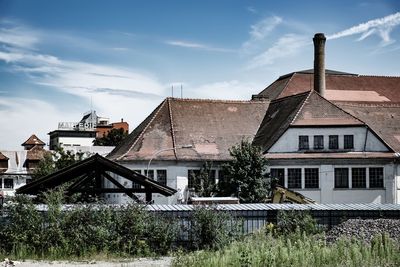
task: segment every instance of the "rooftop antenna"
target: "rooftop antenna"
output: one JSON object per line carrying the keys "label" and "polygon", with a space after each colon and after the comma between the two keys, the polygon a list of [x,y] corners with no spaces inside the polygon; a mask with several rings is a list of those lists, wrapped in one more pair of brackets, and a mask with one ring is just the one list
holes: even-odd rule
{"label": "rooftop antenna", "polygon": [[183,98],[183,87],[181,83],[181,98]]}

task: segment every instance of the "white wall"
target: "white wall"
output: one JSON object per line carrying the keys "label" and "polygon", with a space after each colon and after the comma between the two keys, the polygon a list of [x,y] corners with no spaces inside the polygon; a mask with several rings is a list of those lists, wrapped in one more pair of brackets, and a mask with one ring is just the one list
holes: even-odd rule
{"label": "white wall", "polygon": [[271,148],[268,152],[271,153],[295,152],[299,151],[298,147],[300,134],[309,136],[309,144],[310,150],[312,150],[314,141],[313,138],[314,135],[324,135],[324,150],[329,150],[329,135],[339,135],[339,149],[343,149],[343,145],[344,135],[354,135],[354,147],[353,151],[364,151],[364,145],[365,147],[365,151],[388,151],[385,145],[379,140],[368,130],[364,127],[346,127],[306,128],[299,128],[289,128]]}
{"label": "white wall", "polygon": [[80,137],[59,137],[58,140],[58,144],[62,143],[62,146],[93,146],[93,142],[95,138],[85,137],[86,138]]}
{"label": "white wall", "polygon": [[[167,162],[160,162],[152,161],[151,165],[149,170],[154,170],[156,174],[156,170],[167,170],[167,186],[172,188],[177,189],[177,177],[188,177],[188,170],[193,169],[199,169],[203,166],[203,162],[182,162],[176,163],[175,161]],[[155,204],[177,204],[177,194],[170,197],[166,197],[160,194],[153,194],[152,198]],[[128,203],[132,202],[131,198],[122,194],[106,194],[106,201],[110,203]],[[147,166],[148,162],[144,162],[130,163],[121,164],[132,170],[141,170],[141,174],[145,175],[145,170],[147,170]],[[127,186],[132,186],[131,182],[125,179],[120,177],[116,177],[122,184],[126,183]],[[219,170],[219,164],[215,162],[211,169]],[[134,194],[143,199],[145,198],[145,194]],[[218,181],[218,171],[216,175]]]}
{"label": "white wall", "polygon": [[[393,164],[387,164],[385,165],[297,165],[275,166],[269,166],[268,171],[272,168],[285,168],[285,185],[287,188],[288,174],[288,168],[302,168],[302,189],[292,189],[314,200],[318,203],[396,203],[392,193],[394,188]],[[384,188],[369,188],[369,167],[384,167]],[[366,168],[367,178],[366,179],[367,188],[363,189],[355,188],[353,190],[351,183],[352,178],[351,171],[351,167],[360,168]],[[305,188],[304,168],[319,168],[319,189],[309,189]],[[334,188],[334,168],[349,168],[349,188]]]}

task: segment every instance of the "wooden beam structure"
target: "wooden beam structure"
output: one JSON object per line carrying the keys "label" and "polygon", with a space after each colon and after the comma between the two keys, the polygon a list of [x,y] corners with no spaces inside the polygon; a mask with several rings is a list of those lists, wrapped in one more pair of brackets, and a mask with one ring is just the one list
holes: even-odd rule
{"label": "wooden beam structure", "polygon": [[[96,195],[107,193],[124,193],[137,202],[141,201],[134,193],[145,193],[145,201],[149,203],[152,199],[152,193],[158,193],[166,196],[170,196],[176,193],[175,189],[163,185],[151,179],[103,157],[97,154],[56,172],[34,181],[16,190],[17,194],[35,194],[55,188],[66,183],[73,183],[67,187],[66,192],[69,196],[75,193],[84,193]],[[140,188],[129,188],[125,187],[115,178],[111,174],[124,178],[136,184],[140,184]],[[105,181],[109,181],[117,188],[109,188],[105,187]]]}

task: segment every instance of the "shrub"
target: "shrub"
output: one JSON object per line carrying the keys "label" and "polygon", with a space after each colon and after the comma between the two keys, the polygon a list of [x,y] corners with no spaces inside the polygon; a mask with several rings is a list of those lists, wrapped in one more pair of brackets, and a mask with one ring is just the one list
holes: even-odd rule
{"label": "shrub", "polygon": [[279,210],[277,218],[276,233],[286,235],[296,232],[304,232],[307,234],[313,234],[320,233],[322,229],[318,225],[316,221],[311,215],[309,211],[305,211],[287,210],[289,211]]}
{"label": "shrub", "polygon": [[203,206],[195,209],[192,214],[191,221],[190,235],[196,249],[217,249],[226,245],[238,237],[240,233],[239,229],[241,224],[226,212],[217,210],[214,207]]}

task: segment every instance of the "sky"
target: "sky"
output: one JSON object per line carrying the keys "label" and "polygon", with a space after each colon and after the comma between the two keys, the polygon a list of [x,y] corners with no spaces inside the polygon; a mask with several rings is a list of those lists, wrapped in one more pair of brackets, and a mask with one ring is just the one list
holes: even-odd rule
{"label": "sky", "polygon": [[400,1],[370,0],[299,1],[179,0],[116,1],[50,0],[0,0],[0,150],[20,150],[23,142],[34,133],[45,142],[49,142],[48,132],[58,129],[58,122],[78,122],[84,113],[94,108],[99,116],[110,118],[110,122],[117,122],[122,118],[129,123],[132,131],[165,97],[176,96],[187,98],[228,99],[248,100],[282,75],[295,71],[313,68],[313,48],[312,39],[315,33],[322,32],[327,36],[326,51],[326,69],[369,75],[400,76]]}

